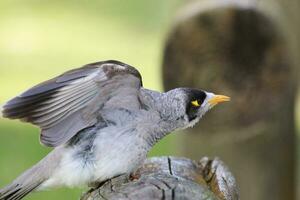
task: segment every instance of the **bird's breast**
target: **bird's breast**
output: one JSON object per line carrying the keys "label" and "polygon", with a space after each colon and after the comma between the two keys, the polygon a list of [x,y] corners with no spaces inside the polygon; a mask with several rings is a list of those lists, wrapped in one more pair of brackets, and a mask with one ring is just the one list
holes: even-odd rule
{"label": "bird's breast", "polygon": [[100,133],[95,140],[94,144],[95,146],[95,168],[94,181],[102,181],[122,174],[129,173],[133,171],[141,165],[146,158],[148,150],[147,146],[144,140],[139,136],[135,127],[111,127]]}

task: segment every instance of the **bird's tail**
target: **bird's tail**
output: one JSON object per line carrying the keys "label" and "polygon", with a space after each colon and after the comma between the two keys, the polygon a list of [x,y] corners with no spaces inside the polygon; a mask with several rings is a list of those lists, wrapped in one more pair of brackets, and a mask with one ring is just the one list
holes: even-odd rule
{"label": "bird's tail", "polygon": [[21,199],[26,195],[38,187],[38,186],[45,180],[37,175],[38,174],[42,174],[39,172],[40,168],[37,164],[23,173],[10,184],[1,189],[0,190],[0,200],[17,200]]}
{"label": "bird's tail", "polygon": [[42,160],[32,167],[26,171],[18,177],[10,184],[1,189],[0,190],[0,200],[17,200],[21,199],[29,193],[38,188],[42,183],[48,179],[50,175],[53,170],[53,164],[51,167],[51,161],[53,161],[53,156],[54,151],[51,152],[51,153]]}

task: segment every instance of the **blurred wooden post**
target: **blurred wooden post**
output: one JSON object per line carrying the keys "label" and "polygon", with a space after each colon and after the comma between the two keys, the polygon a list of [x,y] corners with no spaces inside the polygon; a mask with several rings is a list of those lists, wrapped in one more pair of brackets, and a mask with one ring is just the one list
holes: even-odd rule
{"label": "blurred wooden post", "polygon": [[204,155],[221,157],[229,166],[236,177],[240,190],[242,200],[264,200],[268,199],[277,200],[295,199],[295,132],[294,111],[297,73],[295,65],[299,64],[298,37],[299,25],[294,17],[300,17],[293,6],[299,5],[299,1],[291,0],[287,1],[267,0],[254,1],[248,0],[210,0],[193,2],[181,11],[170,33],[165,46],[163,65],[163,79],[166,90],[184,86],[200,88],[231,96],[233,100],[216,108],[206,115],[199,125],[193,129],[189,129],[187,134],[179,134],[183,154],[194,159]]}

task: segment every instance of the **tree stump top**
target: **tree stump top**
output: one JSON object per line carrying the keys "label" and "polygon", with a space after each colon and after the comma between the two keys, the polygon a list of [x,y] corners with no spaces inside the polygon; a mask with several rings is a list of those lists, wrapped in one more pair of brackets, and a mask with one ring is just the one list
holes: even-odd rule
{"label": "tree stump top", "polygon": [[114,178],[103,183],[100,186],[93,189],[84,194],[81,200],[99,200],[110,199],[125,200],[129,199],[134,200],[142,199],[146,200],[155,199],[187,199],[210,200],[235,200],[239,199],[236,183],[234,178],[222,161],[217,158],[213,159],[203,158],[199,161],[193,161],[185,158],[169,157],[155,157],[147,160],[142,167],[137,170],[132,177],[140,177],[136,179],[131,180],[125,175]]}

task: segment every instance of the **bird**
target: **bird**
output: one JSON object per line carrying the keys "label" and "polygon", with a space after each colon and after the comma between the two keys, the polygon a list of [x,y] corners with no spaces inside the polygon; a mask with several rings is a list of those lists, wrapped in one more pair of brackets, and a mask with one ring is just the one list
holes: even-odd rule
{"label": "bird", "polygon": [[141,74],[136,68],[120,61],[108,60],[88,64],[66,72],[59,76],[41,83],[20,94],[3,105],[2,114],[3,118],[16,119],[33,124],[40,128],[40,142],[47,147],[53,147],[52,151],[36,164],[18,177],[11,183],[0,190],[0,200],[16,200],[21,199],[32,191],[38,191],[56,187],[78,187],[101,182],[123,174],[131,174],[144,162],[150,149],[161,139],[168,134],[174,131],[194,126],[206,112],[219,103],[229,101],[230,97],[216,94],[199,89],[185,87],[177,88],[164,92],[147,89],[143,87]]}

